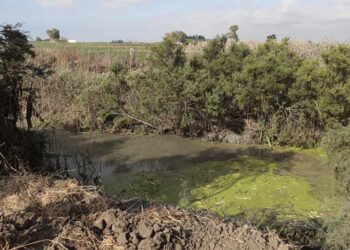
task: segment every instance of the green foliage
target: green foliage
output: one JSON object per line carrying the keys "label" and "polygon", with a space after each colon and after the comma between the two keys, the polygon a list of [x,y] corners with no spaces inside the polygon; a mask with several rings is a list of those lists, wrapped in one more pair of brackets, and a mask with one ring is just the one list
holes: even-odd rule
{"label": "green foliage", "polygon": [[338,84],[339,83],[345,84],[348,80],[350,75],[350,47],[345,45],[339,45],[334,47],[330,50],[322,55],[322,57],[326,65],[331,71],[334,75],[335,79],[334,78],[334,83]]}
{"label": "green foliage", "polygon": [[274,34],[267,36],[267,40],[277,40],[277,36]]}
{"label": "green foliage", "polygon": [[114,74],[114,75],[118,77],[119,76],[125,76],[125,74],[126,74],[128,70],[126,66],[120,63],[116,63],[111,66],[111,70]]}
{"label": "green foliage", "polygon": [[133,192],[139,196],[142,197],[146,197],[144,198],[150,199],[149,195],[158,195],[161,189],[161,183],[158,179],[156,175],[151,173],[145,172],[138,172],[134,174],[135,178],[135,180],[131,185],[130,183],[131,191]]}
{"label": "green foliage", "polygon": [[288,91],[296,79],[295,73],[300,65],[300,59],[288,48],[287,44],[278,44],[273,41],[269,41],[258,48],[255,54],[254,53],[244,61],[244,67],[242,72],[237,77],[238,86],[237,93],[237,99],[240,106],[246,114],[253,113],[257,119],[264,119],[264,123],[273,114],[284,107],[288,107]]}
{"label": "green foliage", "polygon": [[296,72],[301,64],[301,59],[293,52],[289,49],[287,43],[278,43],[273,40],[269,40],[264,44],[258,47],[257,50],[243,61],[243,68],[241,72],[235,75],[234,79],[237,85],[235,89],[235,96],[240,109],[244,116],[257,121],[260,125],[262,136],[267,142],[278,144],[295,144],[287,140],[281,133],[285,132],[287,128],[291,129],[295,128],[294,124],[287,123],[295,120],[291,118],[290,106],[293,106],[289,97],[289,91],[296,79]]}
{"label": "green foliage", "polygon": [[190,35],[192,36],[187,36],[187,40],[198,41],[204,41],[207,39],[202,35]]}
{"label": "green foliage", "polygon": [[225,36],[220,36],[215,39],[211,40],[208,44],[206,48],[205,46],[203,53],[204,55],[204,59],[208,61],[218,58],[224,51],[225,49],[225,45],[227,41],[227,37]]}
{"label": "green foliage", "polygon": [[212,126],[226,127],[231,121],[228,119],[239,113],[238,106],[235,99],[234,92],[235,85],[233,81],[233,76],[242,70],[242,62],[251,52],[245,44],[233,44],[231,48],[227,51],[224,50],[226,39],[225,37],[219,37],[210,41],[202,56],[194,58],[190,63],[190,69],[188,78],[193,80],[191,85],[186,86],[187,100],[191,101],[190,105],[191,115],[195,123],[203,125],[202,129],[209,130]]}
{"label": "green foliage", "polygon": [[118,40],[112,40],[111,43],[123,44],[124,42],[124,41],[120,39]]}
{"label": "green foliage", "polygon": [[165,36],[164,40],[170,40],[174,42],[185,43],[188,38],[187,34],[185,32],[181,31],[172,31],[174,32],[167,33]]}
{"label": "green foliage", "polygon": [[350,60],[350,54],[345,53],[347,49],[339,49],[339,47],[335,47],[323,55],[324,65],[323,67],[322,62],[311,60],[305,60],[303,64],[297,72],[297,79],[290,92],[290,95],[296,109],[302,110],[305,117],[309,122],[308,126],[323,129],[335,127],[340,124],[344,125],[348,124],[348,120],[350,116],[350,108],[349,95],[350,91],[349,86],[349,75],[347,74],[345,69],[340,70],[342,64],[346,59]]}
{"label": "green foliage", "polygon": [[0,83],[1,98],[0,105],[0,112],[1,122],[8,124],[12,123],[13,129],[15,129],[21,107],[20,100],[22,94],[23,82],[24,76],[28,73],[29,67],[26,63],[26,56],[34,56],[34,52],[31,45],[28,42],[26,35],[19,30],[19,26],[5,25],[7,26],[1,26],[0,37],[0,76],[1,74]]}
{"label": "green foliage", "polygon": [[336,177],[339,182],[340,186],[340,191],[350,199],[350,157],[349,159],[350,151],[350,126],[346,127],[343,127],[339,129],[335,129],[330,131],[327,135],[323,141],[323,143],[326,149],[330,164],[333,168],[335,172]]}
{"label": "green foliage", "polygon": [[136,76],[133,87],[138,89],[138,93],[141,98],[134,96],[131,98],[138,98],[137,102],[138,106],[133,107],[134,114],[160,130],[179,128],[186,106],[185,99],[183,93],[187,81],[184,72],[182,68],[174,69],[162,68],[164,69],[153,69]]}
{"label": "green foliage", "polygon": [[240,28],[236,25],[232,25],[234,26],[231,26],[229,30],[230,30],[230,31],[227,36],[228,38],[232,39],[236,42],[240,41],[239,40],[237,32],[239,29]]}
{"label": "green foliage", "polygon": [[[175,65],[171,63],[164,62],[164,60],[169,58],[162,53],[156,53],[155,56],[157,60],[159,67],[154,67],[136,75],[133,79],[133,89],[137,89],[138,96],[132,98],[138,98],[137,105],[131,109],[137,117],[152,124],[158,128],[165,129],[179,130],[184,134],[191,135],[195,135],[204,130],[209,130],[210,127],[219,123],[225,124],[226,117],[237,111],[237,105],[234,103],[230,81],[232,74],[241,69],[241,62],[250,52],[248,48],[242,44],[234,44],[229,51],[224,51],[224,44],[227,38],[221,37],[211,41],[202,56],[198,56],[190,60],[188,64],[183,63]],[[163,44],[156,51],[172,51],[174,45],[165,40]],[[170,59],[174,57],[172,53]]]}
{"label": "green foliage", "polygon": [[343,197],[343,202],[342,209],[337,217],[330,221],[328,226],[329,228],[328,241],[329,245],[334,246],[339,249],[350,249],[350,223],[349,219],[350,213],[350,160],[349,156],[350,152],[350,126],[347,127],[341,127],[338,129],[331,130],[326,136],[323,141],[323,143],[326,148],[330,166],[334,168],[335,175],[339,184],[339,191]]}
{"label": "green foliage", "polygon": [[21,25],[5,25],[0,27],[0,117],[0,173],[9,171],[19,167],[21,161],[27,160],[25,156],[27,152],[23,148],[24,139],[23,135],[17,127],[17,123],[22,114],[23,107],[26,107],[26,116],[29,130],[31,126],[31,118],[33,110],[33,104],[35,100],[35,90],[30,86],[26,86],[25,79],[30,76],[34,77],[41,74],[42,70],[27,62],[27,58],[35,56],[32,46],[28,41],[26,34],[20,30]]}
{"label": "green foliage", "polygon": [[164,38],[164,40],[172,40],[173,42],[185,44],[186,43],[189,41],[204,41],[206,40],[204,36],[200,35],[192,35],[190,36],[185,33],[186,32],[180,31],[172,31],[174,32],[167,33]]}
{"label": "green foliage", "polygon": [[60,39],[60,31],[58,29],[54,28],[50,30],[47,30],[47,34],[50,39],[54,41],[59,41]]}
{"label": "green foliage", "polygon": [[322,114],[323,118],[326,119],[326,124],[328,121],[328,128],[338,124],[345,125],[349,124],[350,112],[350,47],[346,46],[338,45],[322,55],[323,59],[330,76],[329,76],[331,80],[329,80],[327,85],[323,86],[324,90],[320,99],[320,104],[324,110]]}
{"label": "green foliage", "polygon": [[153,63],[155,66],[166,67],[183,67],[186,61],[186,58],[183,45],[179,44],[174,40],[166,37],[163,42],[158,46],[152,49],[152,59]]}
{"label": "green foliage", "polygon": [[[135,71],[126,62],[119,62],[111,67],[111,75],[98,76],[90,72],[80,73],[83,78],[74,80],[81,85],[81,89],[89,88],[82,93],[77,89],[77,96],[83,95],[81,104],[84,110],[83,127],[102,128],[112,128],[116,131],[127,129],[133,131],[137,129],[161,132],[175,132],[190,136],[200,136],[206,133],[224,130],[230,130],[248,137],[247,142],[261,142],[276,145],[292,145],[302,147],[317,146],[323,132],[340,125],[348,125],[350,116],[350,47],[343,45],[333,47],[320,58],[314,59],[303,58],[291,50],[288,39],[278,41],[272,36],[263,44],[252,50],[243,43],[235,42],[228,46],[228,37],[237,41],[237,26],[232,26],[230,35],[223,35],[209,41],[203,51],[192,56],[187,56],[182,42],[186,34],[182,32],[174,32],[167,34],[162,43],[152,48],[152,52],[148,66]],[[85,105],[90,108],[85,111]]]}

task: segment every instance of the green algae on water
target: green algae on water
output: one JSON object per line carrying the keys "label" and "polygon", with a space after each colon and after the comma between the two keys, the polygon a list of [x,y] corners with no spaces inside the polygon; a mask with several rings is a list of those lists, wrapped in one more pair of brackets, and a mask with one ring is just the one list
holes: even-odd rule
{"label": "green algae on water", "polygon": [[[180,172],[161,172],[155,173],[149,172],[135,173],[133,181],[129,188],[129,196],[139,196],[156,202],[165,204],[170,203],[181,207],[199,209],[207,209],[222,215],[236,215],[241,213],[246,210],[273,209],[284,207],[294,215],[313,216],[322,214],[324,208],[321,201],[316,197],[312,195],[312,186],[305,179],[279,174],[277,170],[281,167],[276,163],[271,163],[261,160],[252,159],[248,157],[242,157],[236,160],[224,162],[209,162],[192,166],[185,167]],[[130,191],[130,187],[135,189]]]}

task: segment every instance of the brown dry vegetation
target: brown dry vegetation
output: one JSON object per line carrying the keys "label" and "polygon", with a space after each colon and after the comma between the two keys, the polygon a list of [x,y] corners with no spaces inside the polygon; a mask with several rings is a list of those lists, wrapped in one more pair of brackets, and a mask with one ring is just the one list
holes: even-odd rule
{"label": "brown dry vegetation", "polygon": [[[137,69],[149,65],[149,58],[138,58],[138,56],[132,48],[126,55],[110,55],[107,53],[95,53],[92,49],[89,54],[84,54],[77,50],[62,46],[63,47],[49,48],[44,49],[42,48],[35,48],[37,55],[35,60],[41,65],[49,60],[55,64],[55,67],[62,69],[76,69],[88,71],[104,73],[109,72],[110,66],[114,63],[119,62],[127,64],[132,69]],[[305,58],[309,58],[320,57],[322,53],[337,45],[349,45],[350,42],[339,42],[331,40],[322,40],[314,42],[302,40],[289,39],[289,48],[297,54]],[[185,48],[186,55],[194,55],[202,52],[204,48],[208,46],[208,41],[195,41],[187,44]],[[243,42],[245,44],[252,50],[256,50],[258,46],[263,44],[265,42],[252,40],[248,40]],[[231,46],[232,41],[229,41],[226,45],[227,50]],[[153,47],[148,45],[147,45],[149,50]]]}
{"label": "brown dry vegetation", "polygon": [[51,73],[49,79],[27,79],[28,84],[33,84],[36,89],[38,98],[35,107],[38,114],[47,122],[57,125],[63,125],[80,129],[91,129],[102,128],[103,122],[99,122],[95,111],[100,100],[104,99],[104,93],[100,93],[98,89],[111,78],[111,66],[116,63],[124,65],[131,71],[145,67],[150,63],[146,60],[139,60],[131,49],[128,55],[119,57],[111,57],[106,54],[91,53],[87,55],[68,48],[60,47],[51,49],[35,49],[36,57],[30,60],[33,64],[44,68]]}
{"label": "brown dry vegetation", "polygon": [[271,232],[264,233],[251,226],[238,223],[231,219],[224,221],[213,215],[205,213],[194,213],[169,207],[164,207],[147,204],[139,200],[121,201],[105,197],[94,187],[81,186],[74,180],[61,180],[40,176],[22,176],[13,176],[0,181],[0,249],[7,249],[293,249],[291,246],[284,244],[280,238]]}
{"label": "brown dry vegetation", "polygon": [[[314,42],[310,41],[303,40],[289,39],[289,48],[293,51],[298,55],[304,58],[319,58],[323,52],[327,51],[333,47],[337,45],[349,45],[350,42],[339,42],[331,40],[322,40]],[[188,55],[194,55],[202,52],[205,47],[207,46],[208,42],[206,41],[200,41],[198,42],[189,43],[186,47],[185,50]],[[263,44],[265,42],[253,40],[247,40],[242,42],[247,45],[250,49],[255,50],[259,47],[258,46]],[[226,46],[227,48],[231,47],[232,41],[229,41]]]}

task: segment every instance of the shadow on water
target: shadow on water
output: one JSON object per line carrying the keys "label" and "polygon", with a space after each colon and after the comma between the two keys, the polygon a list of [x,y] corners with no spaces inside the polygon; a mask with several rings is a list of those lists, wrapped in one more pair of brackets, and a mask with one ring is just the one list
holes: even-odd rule
{"label": "shadow on water", "polygon": [[[284,170],[289,170],[288,161],[294,156],[295,152],[279,152],[275,150],[266,148],[262,148],[251,146],[242,146],[242,148],[226,149],[212,147],[210,148],[204,149],[194,154],[186,155],[181,154],[169,156],[158,156],[153,158],[149,158],[136,161],[130,161],[130,158],[119,158],[116,160],[108,161],[106,165],[114,166],[114,173],[137,171],[160,171],[165,170],[170,171],[201,164],[208,162],[219,162],[236,161],[245,156],[255,159],[269,162],[282,163],[285,163],[282,165]],[[252,169],[251,166],[246,166],[242,165],[241,171],[260,171],[264,172],[264,166],[260,169]]]}
{"label": "shadow on water", "polygon": [[[161,156],[133,161],[128,158],[112,163],[113,172],[105,176],[107,190],[111,193],[117,193],[114,191],[123,189],[127,196],[139,196],[150,199],[162,203],[170,203],[183,205],[183,203],[192,204],[197,201],[214,197],[221,194],[230,189],[238,183],[249,179],[253,184],[255,179],[272,171],[278,171],[274,167],[280,163],[288,170],[288,163],[292,158],[295,152],[279,152],[272,149],[249,146],[240,148],[236,147],[231,149],[227,149],[218,147],[210,147],[188,155],[180,154],[169,156]],[[207,194],[193,196],[192,191],[197,188],[202,188],[208,185],[211,185],[215,192]],[[225,181],[215,182],[221,178]],[[126,186],[122,184],[127,180]],[[276,164],[271,167],[271,163]]]}
{"label": "shadow on water", "polygon": [[[97,133],[83,133],[75,134],[65,131],[61,131],[56,135],[59,151],[66,155],[71,155],[78,151],[90,157],[96,161],[102,162],[108,168],[113,168],[115,173],[120,173],[134,171],[146,171],[175,170],[190,165],[195,165],[213,161],[220,162],[238,159],[243,156],[247,156],[266,161],[273,162],[286,162],[294,156],[294,152],[280,152],[267,147],[221,144],[192,140],[175,136],[142,136],[138,137],[132,136],[122,136],[108,135]],[[284,170],[288,170],[288,164],[283,164]]]}
{"label": "shadow on water", "polygon": [[[290,196],[289,189],[294,189],[293,193],[298,195],[299,191],[308,192],[308,188],[299,183],[293,184],[294,180],[284,178],[286,174],[294,174],[296,165],[301,161],[296,159],[300,156],[294,151],[286,151],[276,150],[263,146],[251,146],[214,143],[188,139],[175,136],[121,136],[93,133],[65,134],[58,137],[60,143],[63,147],[63,153],[68,155],[78,150],[90,156],[94,162],[102,163],[102,171],[101,176],[106,192],[127,198],[134,197],[146,198],[156,202],[176,204],[186,206],[198,202],[204,204],[219,202],[223,200],[227,201],[226,206],[250,203],[249,199],[256,199],[255,204],[269,199],[273,200],[277,192],[285,192]],[[251,190],[255,185],[262,190],[253,191]],[[284,200],[281,193],[280,200]],[[251,192],[260,192],[257,195]],[[248,199],[242,201],[236,199]]]}

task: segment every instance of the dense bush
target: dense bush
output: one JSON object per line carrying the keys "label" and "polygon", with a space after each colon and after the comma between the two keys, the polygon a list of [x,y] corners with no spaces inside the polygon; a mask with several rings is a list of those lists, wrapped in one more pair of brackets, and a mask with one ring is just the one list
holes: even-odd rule
{"label": "dense bush", "polygon": [[[50,86],[44,86],[44,96],[54,92],[58,94],[52,98],[57,100],[57,110],[50,113],[67,119],[63,122],[84,129],[111,129],[115,131],[139,129],[160,132],[173,132],[191,136],[200,136],[206,133],[230,130],[240,134],[253,131],[250,135],[256,137],[256,142],[280,145],[313,146],[318,144],[323,132],[336,126],[348,124],[350,115],[350,47],[337,44],[318,58],[304,58],[291,50],[288,38],[281,41],[269,39],[254,50],[232,38],[231,34],[220,36],[208,42],[202,53],[190,56],[185,54],[185,46],[170,35],[166,36],[163,42],[152,50],[151,64],[146,67],[135,70],[120,62],[112,66],[110,75],[71,69],[54,75]],[[72,104],[69,109],[76,110],[73,120],[69,114],[73,111],[62,111],[60,104],[65,100]],[[57,84],[64,81],[63,85]]]}
{"label": "dense bush", "polygon": [[241,133],[244,129],[245,120],[253,120],[259,124],[259,131],[262,141],[282,145],[312,146],[318,143],[321,132],[338,124],[347,124],[350,116],[349,109],[349,89],[347,67],[334,65],[347,65],[348,47],[335,47],[323,55],[323,61],[306,60],[302,58],[289,49],[287,39],[279,43],[274,40],[269,40],[254,51],[249,50],[247,46],[242,43],[233,43],[229,49],[225,48],[227,41],[227,36],[221,36],[209,42],[202,55],[198,55],[186,61],[183,51],[183,46],[167,39],[155,50],[153,66],[131,77],[130,82],[134,91],[127,95],[140,106],[132,106],[131,113],[157,128],[169,128],[187,135],[199,135],[207,131],[229,129]]}
{"label": "dense bush", "polygon": [[347,127],[342,127],[330,131],[324,139],[323,143],[327,151],[330,166],[334,168],[335,175],[339,185],[339,192],[343,198],[342,208],[339,215],[335,218],[331,219],[329,223],[328,244],[337,248],[344,249],[350,249],[350,222],[349,218],[350,214],[350,143],[350,126]]}

